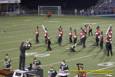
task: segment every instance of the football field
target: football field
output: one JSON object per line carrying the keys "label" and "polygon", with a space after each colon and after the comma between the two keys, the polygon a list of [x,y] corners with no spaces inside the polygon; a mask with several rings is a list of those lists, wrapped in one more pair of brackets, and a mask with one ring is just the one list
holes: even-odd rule
{"label": "football field", "polygon": [[[30,40],[32,44],[32,48],[31,49],[27,51],[26,64],[27,65],[28,65],[33,62],[32,61],[35,55],[39,60],[40,60],[43,66],[42,67],[44,70],[44,77],[47,77],[48,74],[47,74],[50,65],[54,65],[53,66],[58,72],[60,63],[63,60],[65,60],[69,67],[70,75],[69,77],[74,77],[76,74],[77,66],[76,68],[76,63],[83,63],[84,65],[84,69],[87,70],[112,70],[112,77],[115,77],[115,46],[115,32],[114,34],[115,26],[115,18],[105,17],[85,17],[75,16],[77,17],[72,16],[52,17],[49,19],[48,19],[44,16],[45,17],[39,16],[16,16],[10,17],[4,16],[6,17],[0,17],[0,68],[2,69],[4,66],[4,58],[6,53],[8,53],[12,60],[12,67],[13,69],[17,69],[19,64],[19,53],[20,55],[19,47],[22,41],[26,40]],[[106,56],[105,52],[106,52],[105,48],[102,50],[101,51],[99,47],[92,46],[94,43],[95,45],[95,36],[88,36],[86,42],[86,48],[82,48],[82,46],[78,45],[77,44],[76,51],[77,52],[71,52],[66,48],[68,48],[72,45],[69,43],[68,37],[69,29],[70,25],[72,28],[77,30],[77,32],[80,32],[80,28],[84,26],[85,23],[90,23],[92,24],[93,34],[95,34],[96,28],[98,26],[100,26],[101,30],[105,33],[103,34],[106,35],[106,32],[109,25],[112,24],[113,35],[112,40],[113,52],[113,56]],[[48,28],[48,32],[51,39],[52,45],[51,44],[52,50],[53,51],[46,51],[46,46],[44,42],[44,33],[41,25],[43,24],[43,25]],[[57,35],[58,27],[61,25],[63,27],[64,33],[62,46],[59,46],[57,43]],[[38,44],[35,43],[35,30],[36,26],[39,26],[40,30],[40,38],[39,36],[40,43]],[[90,72],[88,72],[88,77],[107,77],[106,74],[94,74]],[[110,65],[111,66],[98,66],[99,64],[108,63],[109,61]]]}

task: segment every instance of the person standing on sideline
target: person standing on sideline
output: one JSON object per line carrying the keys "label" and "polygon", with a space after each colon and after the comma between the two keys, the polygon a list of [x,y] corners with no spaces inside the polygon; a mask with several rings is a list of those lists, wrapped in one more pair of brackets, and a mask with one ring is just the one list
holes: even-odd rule
{"label": "person standing on sideline", "polygon": [[7,68],[11,69],[11,60],[8,54],[6,54],[4,60],[4,64],[5,68]]}
{"label": "person standing on sideline", "polygon": [[[65,61],[66,60],[63,60],[60,65],[59,73],[58,72],[59,77],[68,77],[69,73],[69,68]],[[59,74],[60,72],[62,74]]]}

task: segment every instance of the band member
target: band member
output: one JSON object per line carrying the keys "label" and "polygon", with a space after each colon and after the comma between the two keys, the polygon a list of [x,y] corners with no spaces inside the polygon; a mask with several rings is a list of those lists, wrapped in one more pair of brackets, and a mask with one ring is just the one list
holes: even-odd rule
{"label": "band member", "polygon": [[48,32],[46,27],[45,29],[44,37],[45,39],[45,44],[47,44],[48,36]]}
{"label": "band member", "polygon": [[74,29],[73,40],[74,45],[76,42],[77,44],[77,33],[76,29]]}
{"label": "band member", "polygon": [[108,32],[106,33],[110,36],[108,37],[112,39],[112,26],[110,26]]}
{"label": "band member", "polygon": [[85,42],[86,44],[86,31],[85,33],[84,29],[81,28],[80,37],[80,42],[84,49],[86,47]]}
{"label": "band member", "polygon": [[93,34],[91,26],[89,24],[88,28],[89,26],[88,34],[89,36],[93,36]]}
{"label": "band member", "polygon": [[103,32],[101,30],[100,39],[100,48],[103,49],[103,40],[104,42]]}
{"label": "band member", "polygon": [[77,68],[78,72],[78,75],[75,77],[87,77],[86,71],[84,71],[84,68],[82,63],[78,63],[76,64],[78,69]]}
{"label": "band member", "polygon": [[99,44],[99,40],[101,31],[99,26],[97,26],[95,35],[96,35],[95,41],[96,39],[96,46],[100,45]]}
{"label": "band member", "polygon": [[20,54],[19,67],[20,70],[26,70],[24,69],[25,67],[25,51],[29,49],[30,49],[30,48],[32,44],[28,41],[23,41],[20,46]]}
{"label": "band member", "polygon": [[11,60],[8,54],[5,55],[4,64],[5,68],[11,68]]}
{"label": "band member", "polygon": [[63,28],[60,26],[58,29],[58,43],[61,47],[62,42],[63,32]]}
{"label": "band member", "polygon": [[39,28],[38,25],[35,31],[35,35],[36,43],[39,43]]}
{"label": "band member", "polygon": [[69,43],[72,43],[72,28],[70,26],[69,38]]}
{"label": "band member", "polygon": [[47,51],[51,51],[52,50],[51,46],[51,42],[50,37],[48,37],[47,42]]}
{"label": "band member", "polygon": [[62,26],[59,26],[58,30],[64,31],[63,30]]}
{"label": "band member", "polygon": [[87,35],[88,29],[88,24],[84,25],[85,29],[84,27],[84,31]]}
{"label": "band member", "polygon": [[51,65],[49,72],[48,70],[48,77],[56,77],[57,73],[56,69],[55,71],[54,69]]}
{"label": "band member", "polygon": [[107,55],[108,57],[110,52],[111,56],[113,55],[112,50],[112,40],[109,36],[108,33],[106,39],[106,45]]}

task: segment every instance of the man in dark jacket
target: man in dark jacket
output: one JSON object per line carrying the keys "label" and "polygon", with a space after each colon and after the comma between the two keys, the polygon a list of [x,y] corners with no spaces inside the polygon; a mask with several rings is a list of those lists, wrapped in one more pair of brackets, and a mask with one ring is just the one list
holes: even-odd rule
{"label": "man in dark jacket", "polygon": [[29,49],[30,49],[31,45],[32,44],[28,41],[23,41],[20,46],[20,56],[19,60],[20,58],[19,63],[19,69],[22,70],[26,70],[24,69],[25,67],[25,59],[26,55],[25,57],[25,51]]}

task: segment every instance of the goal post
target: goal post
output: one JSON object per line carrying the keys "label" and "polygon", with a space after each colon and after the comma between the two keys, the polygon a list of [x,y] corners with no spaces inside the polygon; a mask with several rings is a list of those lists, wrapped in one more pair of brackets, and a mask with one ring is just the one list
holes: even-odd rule
{"label": "goal post", "polygon": [[51,15],[55,15],[60,16],[61,14],[61,6],[38,6],[38,15],[47,15],[49,11],[50,12],[53,14]]}

